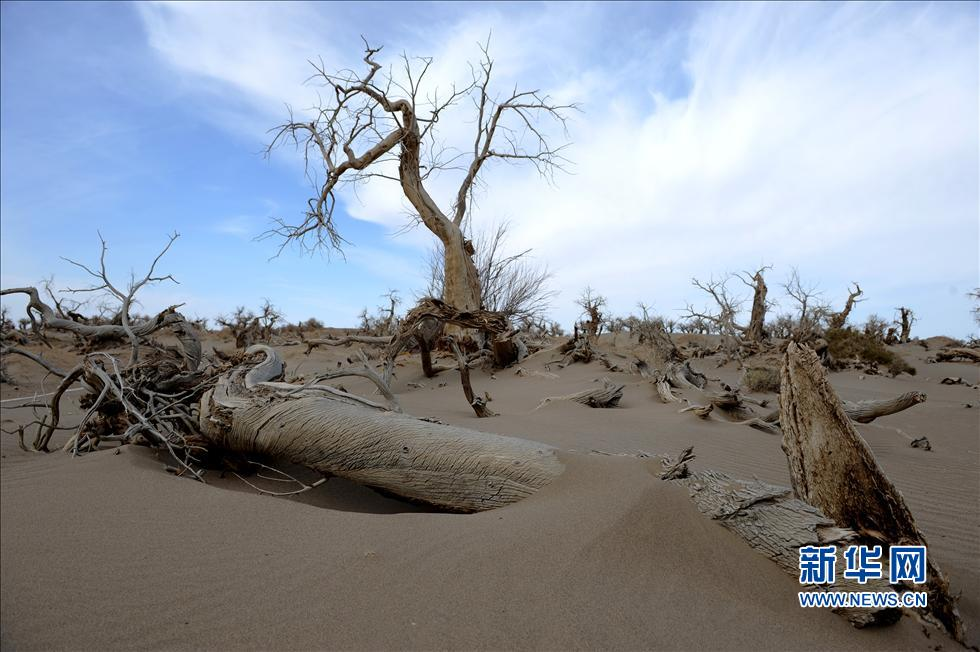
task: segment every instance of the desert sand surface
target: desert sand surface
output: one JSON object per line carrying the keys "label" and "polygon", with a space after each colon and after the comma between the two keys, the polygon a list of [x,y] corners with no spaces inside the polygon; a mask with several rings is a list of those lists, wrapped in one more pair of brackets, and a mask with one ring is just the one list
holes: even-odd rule
{"label": "desert sand surface", "polygon": [[[682,487],[659,479],[660,461],[635,454],[672,455],[691,445],[697,457],[691,466],[789,486],[790,479],[779,437],[715,417],[706,422],[659,401],[648,379],[608,371],[599,364],[548,365],[559,356],[547,348],[514,368],[472,374],[475,390],[489,393],[497,417],[477,420],[463,398],[456,371],[425,379],[416,356],[402,356],[393,387],[407,413],[477,429],[538,440],[557,448],[566,471],[530,498],[500,509],[469,515],[437,513],[335,478],[309,492],[285,499],[259,494],[233,476],[210,472],[207,485],[169,474],[155,451],[133,445],[77,456],[23,452],[12,435],[1,437],[0,622],[3,649],[486,649],[953,650],[960,646],[908,616],[892,627],[857,630],[829,610],[801,609],[797,602],[798,582],[733,534],[699,512]],[[924,362],[930,351],[916,343],[895,347],[919,372],[894,378],[844,371],[829,376],[844,399],[884,398],[915,389],[929,394],[926,403],[857,428],[904,497],[929,544],[929,552],[951,579],[972,646],[980,642],[980,399],[975,388],[939,384],[944,376],[959,376],[972,386],[980,381],[977,364]],[[17,385],[2,384],[4,428],[30,419],[30,409],[15,407],[56,386],[28,360],[10,359],[7,370]],[[605,375],[627,386],[620,406],[597,410],[564,400],[541,405],[542,399],[586,389]],[[353,353],[352,348],[319,349],[306,356],[299,346],[278,348],[288,365],[287,376],[334,368]],[[710,377],[736,383],[742,372],[711,357],[692,362]],[[624,335],[615,343],[604,335],[603,350],[626,354],[634,348]],[[43,351],[55,364],[69,366],[75,353],[59,349]],[[911,448],[910,440],[927,435],[933,450]],[[366,395],[372,390],[359,378],[343,385]],[[80,416],[74,393],[67,422]],[[213,336],[208,345],[230,347]],[[774,403],[777,395],[754,395]]]}

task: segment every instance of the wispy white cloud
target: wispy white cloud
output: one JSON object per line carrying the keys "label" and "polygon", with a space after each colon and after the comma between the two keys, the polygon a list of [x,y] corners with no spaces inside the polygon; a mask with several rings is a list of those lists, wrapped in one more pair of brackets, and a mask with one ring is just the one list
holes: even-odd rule
{"label": "wispy white cloud", "polygon": [[248,216],[236,216],[220,220],[211,226],[211,230],[217,233],[243,239],[250,239],[256,236],[256,231],[255,224],[256,220]]}
{"label": "wispy white cloud", "polygon": [[[922,325],[928,329],[969,328],[964,291],[976,282],[978,227],[978,77],[976,6],[836,4],[752,4],[704,5],[694,16],[647,35],[623,16],[612,26],[599,5],[539,5],[515,19],[510,9],[476,8],[467,14],[393,32],[389,55],[404,51],[435,56],[432,82],[444,85],[466,77],[466,64],[491,28],[500,82],[505,88],[518,80],[584,106],[569,124],[574,172],[550,186],[526,168],[501,166],[487,172],[487,187],[474,210],[474,223],[510,219],[514,246],[529,246],[556,271],[559,316],[573,317],[572,300],[586,283],[609,295],[615,310],[628,311],[636,300],[653,300],[663,312],[682,306],[694,294],[688,279],[766,262],[775,264],[781,277],[794,264],[836,296],[850,280],[861,280],[871,299],[860,310],[887,312],[900,301],[924,304]],[[368,29],[348,14],[332,23],[328,13],[308,5],[236,5],[151,5],[141,10],[152,44],[165,59],[189,77],[224,89],[206,98],[212,105],[252,116],[240,125],[257,138],[284,101],[300,103],[311,91],[302,85],[308,57],[322,55],[330,66],[356,65],[357,42],[348,38],[325,40],[323,34],[356,34]],[[406,207],[396,185],[380,181],[345,199],[350,216],[396,228],[404,224]],[[441,136],[464,147],[473,124],[446,116]],[[432,194],[448,208],[456,180],[449,176],[433,183]],[[405,238],[403,246],[419,248],[426,237]],[[937,286],[954,288],[953,294],[934,292]]]}

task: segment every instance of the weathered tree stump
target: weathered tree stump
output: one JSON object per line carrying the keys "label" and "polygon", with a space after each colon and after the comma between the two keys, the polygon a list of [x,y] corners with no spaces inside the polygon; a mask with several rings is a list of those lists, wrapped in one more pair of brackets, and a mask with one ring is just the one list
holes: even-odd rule
{"label": "weathered tree stump", "polygon": [[[790,343],[785,354],[780,395],[781,425],[783,432],[783,449],[788,458],[793,489],[797,497],[816,507],[839,525],[852,529],[862,537],[883,543],[909,545],[925,545],[925,539],[918,529],[902,496],[880,469],[871,450],[856,430],[849,415],[827,380],[825,371],[815,353],[807,347]],[[928,555],[928,573],[929,611],[957,641],[963,641],[964,629],[946,578],[936,563],[934,555]]]}

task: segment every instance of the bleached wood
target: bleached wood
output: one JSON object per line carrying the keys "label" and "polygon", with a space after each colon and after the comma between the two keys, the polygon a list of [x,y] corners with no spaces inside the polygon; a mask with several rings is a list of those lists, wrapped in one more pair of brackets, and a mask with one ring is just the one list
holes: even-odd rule
{"label": "bleached wood", "polygon": [[[783,431],[782,447],[788,458],[792,485],[797,497],[818,508],[839,525],[853,529],[863,537],[887,544],[926,545],[925,538],[918,529],[903,497],[880,469],[870,448],[857,431],[839,398],[827,380],[826,373],[814,351],[808,347],[790,343],[785,354],[781,375],[780,424]],[[957,641],[963,641],[964,629],[948,581],[937,564],[933,554],[928,556],[927,588],[929,593],[929,611]]]}

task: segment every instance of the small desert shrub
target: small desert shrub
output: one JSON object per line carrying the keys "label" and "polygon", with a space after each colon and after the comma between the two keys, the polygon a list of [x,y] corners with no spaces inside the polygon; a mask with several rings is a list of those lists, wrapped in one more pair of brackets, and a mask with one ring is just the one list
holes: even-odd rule
{"label": "small desert shrub", "polygon": [[778,369],[770,367],[750,367],[747,370],[742,381],[742,387],[753,392],[778,393],[780,389],[780,374]]}
{"label": "small desert shrub", "polygon": [[889,323],[879,316],[874,314],[869,316],[864,326],[864,334],[877,341],[884,342]]}
{"label": "small desert shrub", "polygon": [[837,368],[841,368],[846,360],[857,360],[865,363],[885,366],[892,375],[904,372],[915,375],[915,368],[910,365],[900,356],[889,350],[882,341],[876,338],[875,334],[870,334],[849,328],[827,330],[825,338],[828,342],[828,350],[832,360],[836,361]]}
{"label": "small desert shrub", "polygon": [[912,366],[899,355],[894,355],[894,359],[888,363],[888,371],[892,376],[896,376],[901,373],[907,373],[910,375],[916,375],[916,369]]}

